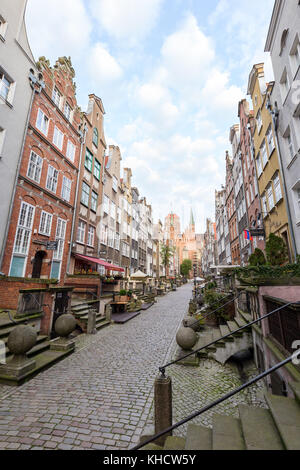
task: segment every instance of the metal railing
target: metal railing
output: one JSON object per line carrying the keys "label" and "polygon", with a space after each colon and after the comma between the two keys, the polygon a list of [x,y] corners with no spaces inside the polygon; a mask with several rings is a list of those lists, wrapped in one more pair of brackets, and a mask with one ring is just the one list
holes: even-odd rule
{"label": "metal railing", "polygon": [[131,449],[130,450],[134,451],[138,450],[142,448],[163,436],[185,424],[209,410],[220,404],[244,390],[254,384],[276,371],[294,360],[295,355],[293,355],[252,379],[246,383],[209,404],[205,406],[198,411],[192,414],[186,418],[182,420],[162,431]]}
{"label": "metal railing", "polygon": [[226,339],[237,333],[241,332],[249,327],[258,323],[274,314],[291,305],[300,305],[300,301],[296,302],[292,302],[288,303],[261,317],[247,324],[228,334],[223,336],[218,339],[213,341],[202,347],[186,355],[159,368],[159,370],[163,377],[165,377],[165,373],[166,369],[172,365],[176,364],[187,358],[199,353],[203,350],[216,344],[221,341]]}

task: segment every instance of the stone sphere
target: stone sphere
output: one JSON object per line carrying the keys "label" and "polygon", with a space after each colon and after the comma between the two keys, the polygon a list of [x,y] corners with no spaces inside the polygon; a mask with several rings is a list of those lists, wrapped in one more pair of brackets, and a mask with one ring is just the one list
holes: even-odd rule
{"label": "stone sphere", "polygon": [[72,314],[64,314],[59,317],[56,321],[55,326],[55,332],[61,337],[68,337],[76,328],[76,321]]}
{"label": "stone sphere", "polygon": [[176,337],[177,344],[184,350],[191,350],[195,345],[197,341],[197,336],[194,330],[190,328],[182,327],[178,330]]}
{"label": "stone sphere", "polygon": [[35,330],[31,326],[23,325],[19,325],[9,335],[7,344],[9,351],[15,355],[21,355],[25,354],[31,350],[35,346],[37,339],[37,334]]}
{"label": "stone sphere", "polygon": [[194,317],[188,316],[184,318],[182,322],[183,326],[187,328],[191,328],[196,332],[200,330],[200,325]]}

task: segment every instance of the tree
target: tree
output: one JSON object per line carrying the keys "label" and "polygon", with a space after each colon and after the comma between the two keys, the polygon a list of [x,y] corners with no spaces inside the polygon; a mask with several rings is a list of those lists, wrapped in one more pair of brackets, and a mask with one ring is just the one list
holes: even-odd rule
{"label": "tree", "polygon": [[264,254],[263,251],[257,248],[256,248],[254,252],[249,258],[249,262],[250,266],[259,266],[266,265],[266,259]]}
{"label": "tree", "polygon": [[190,272],[192,269],[192,264],[191,260],[187,259],[185,260],[184,260],[180,267],[180,271],[181,273],[184,277],[188,277]]}
{"label": "tree", "polygon": [[271,233],[266,244],[266,251],[267,261],[269,265],[274,266],[281,266],[288,262],[288,253],[286,245],[283,239]]}
{"label": "tree", "polygon": [[171,258],[174,256],[175,250],[172,246],[171,248],[167,243],[166,245],[162,245],[161,250],[162,263],[164,266],[166,270],[166,274],[167,276],[167,272],[170,265]]}

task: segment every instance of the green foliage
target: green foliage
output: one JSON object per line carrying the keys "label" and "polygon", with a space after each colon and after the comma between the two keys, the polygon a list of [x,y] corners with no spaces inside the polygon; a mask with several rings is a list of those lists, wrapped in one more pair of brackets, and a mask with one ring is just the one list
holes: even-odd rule
{"label": "green foliage", "polygon": [[257,248],[256,248],[254,252],[249,258],[249,262],[250,266],[257,266],[266,265],[266,259],[264,254],[263,251]]}
{"label": "green foliage", "polygon": [[266,251],[267,261],[269,265],[274,266],[281,266],[288,262],[288,253],[287,248],[283,239],[271,233],[266,244]]}
{"label": "green foliage", "polygon": [[192,261],[189,259],[185,259],[187,260],[184,260],[182,264],[181,263],[180,271],[183,276],[187,277],[192,269]]}
{"label": "green foliage", "polygon": [[239,268],[235,269],[234,273],[237,278],[241,281],[252,285],[258,283],[258,284],[262,281],[260,280],[271,279],[277,280],[282,279],[291,279],[300,277],[300,266],[299,262],[294,264],[288,264],[284,266],[258,266]]}
{"label": "green foliage", "polygon": [[214,313],[219,320],[229,320],[229,318],[226,314],[225,308],[220,308],[225,303],[224,299],[224,295],[217,292],[211,289],[206,291],[204,295],[204,303],[209,307],[207,308],[211,311],[216,311],[214,310],[221,309]]}
{"label": "green foliage", "polygon": [[170,245],[162,245],[161,250],[162,263],[165,267],[166,268],[170,266],[170,262],[173,255],[174,257],[175,250],[174,248],[169,246]]}
{"label": "green foliage", "polygon": [[127,295],[127,291],[125,290],[120,290],[120,296],[126,296]]}

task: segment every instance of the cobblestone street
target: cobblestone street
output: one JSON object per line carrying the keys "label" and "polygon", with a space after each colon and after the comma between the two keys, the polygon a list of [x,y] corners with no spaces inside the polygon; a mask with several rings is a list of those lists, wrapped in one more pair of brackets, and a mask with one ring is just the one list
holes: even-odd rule
{"label": "cobblestone street", "polygon": [[[78,341],[76,353],[65,360],[18,389],[0,386],[0,449],[128,449],[137,443],[143,431],[152,421],[153,384],[159,366],[174,354],[175,345],[174,338],[180,323],[187,310],[192,288],[191,283],[159,299],[153,307],[125,325],[112,325],[93,336],[82,336]],[[169,372],[173,379],[174,411],[174,420],[181,419],[201,406],[241,383],[238,374],[230,365],[223,367],[212,361],[203,361],[199,368],[172,367]],[[228,414],[236,414],[236,403],[263,405],[260,396],[259,388],[254,388],[246,394],[241,394],[229,403],[219,407],[216,411]],[[211,414],[207,413],[200,421],[207,425],[211,424]]]}

